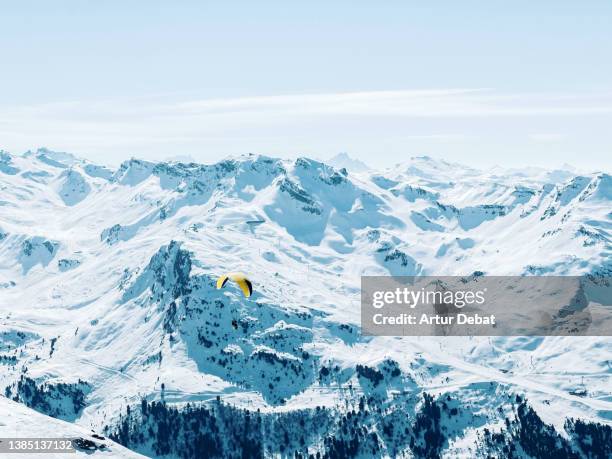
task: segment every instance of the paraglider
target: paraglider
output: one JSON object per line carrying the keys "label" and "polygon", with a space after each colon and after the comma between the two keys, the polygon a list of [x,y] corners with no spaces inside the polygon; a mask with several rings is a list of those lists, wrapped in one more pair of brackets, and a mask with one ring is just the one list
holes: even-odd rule
{"label": "paraglider", "polygon": [[216,288],[219,289],[224,288],[229,279],[233,281],[239,286],[243,293],[246,298],[250,297],[253,291],[252,283],[250,281],[243,273],[239,272],[230,272],[232,273],[227,273],[219,277],[217,281]]}

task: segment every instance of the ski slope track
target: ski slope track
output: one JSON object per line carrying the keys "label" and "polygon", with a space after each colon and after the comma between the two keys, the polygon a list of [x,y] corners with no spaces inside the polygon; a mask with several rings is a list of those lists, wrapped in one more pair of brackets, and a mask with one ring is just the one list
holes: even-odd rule
{"label": "ski slope track", "polygon": [[[363,396],[392,410],[392,400],[402,400],[416,412],[429,406],[424,394],[472,407],[473,415],[442,425],[445,437],[436,454],[449,457],[478,457],[484,432],[502,429],[516,395],[526,400],[545,424],[550,424],[575,446],[575,438],[563,430],[567,418],[612,426],[612,339],[605,337],[361,337],[360,332],[360,275],[469,275],[477,271],[489,275],[612,275],[612,176],[606,171],[476,169],[427,157],[413,158],[389,170],[335,168],[312,159],[283,160],[256,155],[231,158],[212,165],[130,159],[115,170],[66,154],[42,149],[17,156],[0,151],[0,384],[2,417],[0,433],[23,429],[20,435],[114,433],[121,422],[134,417],[143,400],[180,407],[216,404],[278,417],[329,409],[339,423]],[[419,456],[419,444],[401,443],[397,432],[390,434],[381,420],[364,424],[377,439],[373,447],[364,438],[358,449],[360,456]],[[171,446],[162,453],[151,437],[140,442],[119,437],[134,453],[108,439],[108,457],[180,456]],[[246,300],[235,283],[216,291],[215,280],[229,270],[245,272],[254,285],[254,294]],[[328,451],[334,446],[323,438],[334,428],[330,423],[326,432],[311,431],[301,451]],[[268,455],[276,454],[272,436],[263,447]],[[418,415],[404,414],[418,424]]]}

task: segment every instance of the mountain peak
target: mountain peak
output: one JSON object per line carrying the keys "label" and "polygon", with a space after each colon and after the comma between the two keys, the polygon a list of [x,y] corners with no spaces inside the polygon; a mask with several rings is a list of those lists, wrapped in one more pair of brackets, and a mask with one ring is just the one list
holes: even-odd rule
{"label": "mountain peak", "polygon": [[345,152],[341,152],[331,158],[327,162],[328,164],[338,169],[344,168],[349,171],[355,173],[361,172],[365,172],[371,169],[368,165],[361,161],[350,156]]}
{"label": "mountain peak", "polygon": [[70,153],[53,151],[45,147],[37,148],[36,155],[35,153],[37,159],[51,166],[63,168],[71,166],[77,163],[84,162]]}

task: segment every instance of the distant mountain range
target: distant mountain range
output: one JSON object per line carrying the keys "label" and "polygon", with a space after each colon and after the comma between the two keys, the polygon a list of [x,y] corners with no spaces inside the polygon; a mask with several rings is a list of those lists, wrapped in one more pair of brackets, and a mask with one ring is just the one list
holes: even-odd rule
{"label": "distant mountain range", "polygon": [[[524,457],[609,457],[612,452],[612,341],[605,337],[428,337],[363,337],[360,333],[360,275],[593,275],[611,277],[612,178],[606,170],[581,175],[572,170],[482,170],[419,156],[388,170],[375,171],[341,153],[327,164],[307,158],[288,160],[250,155],[209,164],[126,160],[116,171],[67,154],[43,149],[23,155],[0,154],[0,387],[6,397],[22,403],[0,402],[0,414],[17,413],[6,424],[35,432],[52,422],[46,415],[75,424],[74,432],[92,429],[102,435],[111,452],[98,449],[96,455],[131,457],[117,442],[141,454],[154,457],[197,457],[202,450],[210,457],[279,455],[325,457]],[[244,271],[254,284],[254,295],[247,300],[233,284],[217,291],[216,278],[227,271]],[[60,422],[56,435],[74,435],[69,423]]]}

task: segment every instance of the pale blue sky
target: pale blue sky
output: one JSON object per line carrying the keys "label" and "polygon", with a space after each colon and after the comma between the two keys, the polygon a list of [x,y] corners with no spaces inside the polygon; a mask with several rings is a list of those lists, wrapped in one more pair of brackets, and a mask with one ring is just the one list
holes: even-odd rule
{"label": "pale blue sky", "polygon": [[229,154],[253,152],[282,156],[305,155],[326,158],[343,151],[375,165],[388,165],[413,155],[426,154],[476,165],[559,165],[565,162],[588,168],[610,169],[612,144],[612,1],[444,2],[375,1],[245,2],[62,1],[6,2],[0,16],[0,147],[15,152],[44,145],[113,164],[128,156],[157,159],[186,154],[203,161],[212,161]]}

